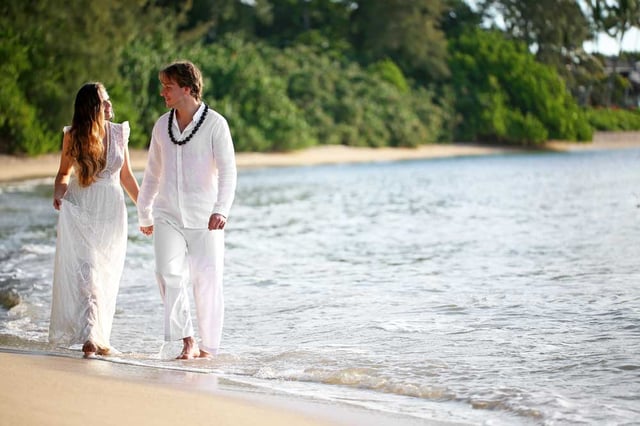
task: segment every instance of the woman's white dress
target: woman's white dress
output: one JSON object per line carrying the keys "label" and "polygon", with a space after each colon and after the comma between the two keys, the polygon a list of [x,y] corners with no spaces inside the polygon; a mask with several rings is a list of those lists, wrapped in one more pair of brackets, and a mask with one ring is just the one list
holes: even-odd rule
{"label": "woman's white dress", "polygon": [[[61,205],[58,221],[49,338],[51,343],[67,346],[84,343],[89,339],[100,347],[110,348],[110,336],[118,291],[124,264],[127,240],[127,215],[123,189],[120,184],[120,175],[130,131],[128,122],[117,124],[108,122],[106,136],[107,159],[105,168],[98,176],[97,181],[87,187],[81,187],[75,177],[71,179]],[[65,133],[71,128],[65,127]]]}

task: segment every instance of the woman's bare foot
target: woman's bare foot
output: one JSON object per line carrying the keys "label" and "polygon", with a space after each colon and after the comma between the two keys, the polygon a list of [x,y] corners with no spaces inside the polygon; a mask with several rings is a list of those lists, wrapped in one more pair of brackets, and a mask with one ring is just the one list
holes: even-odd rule
{"label": "woman's bare foot", "polygon": [[98,346],[97,349],[96,353],[97,355],[106,356],[110,354],[110,348],[108,347],[104,347]]}
{"label": "woman's bare foot", "polygon": [[193,337],[188,337],[183,339],[183,349],[181,353],[176,359],[193,359],[199,357],[200,351]]}
{"label": "woman's bare foot", "polygon": [[89,341],[86,341],[83,346],[82,350],[84,353],[84,358],[90,358],[95,357],[97,350],[98,352],[98,348],[93,342]]}

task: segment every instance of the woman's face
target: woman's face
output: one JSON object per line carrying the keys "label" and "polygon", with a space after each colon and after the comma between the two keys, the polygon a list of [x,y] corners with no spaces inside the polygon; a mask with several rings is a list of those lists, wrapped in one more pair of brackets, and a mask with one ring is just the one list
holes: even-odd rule
{"label": "woman's face", "polygon": [[100,98],[102,101],[102,106],[104,113],[105,120],[109,121],[113,118],[114,114],[112,104],[106,89],[101,89],[100,92]]}

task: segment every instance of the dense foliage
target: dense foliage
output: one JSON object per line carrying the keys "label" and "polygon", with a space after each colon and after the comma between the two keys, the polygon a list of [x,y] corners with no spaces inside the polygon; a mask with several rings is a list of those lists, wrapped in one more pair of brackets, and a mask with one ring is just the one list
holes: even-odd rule
{"label": "dense foliage", "polygon": [[466,140],[496,141],[502,143],[538,145],[548,139],[591,140],[591,130],[584,115],[566,89],[564,83],[553,69],[537,62],[528,52],[525,45],[505,40],[500,33],[483,31],[476,29],[460,36],[451,46],[451,68],[454,74],[453,81],[456,94],[456,110],[463,118],[457,129],[456,138]]}
{"label": "dense foliage", "polygon": [[[285,151],[321,144],[340,144],[356,146],[408,146],[456,140],[536,146],[548,139],[589,140],[593,129],[638,129],[637,113],[608,109],[586,111],[577,105],[606,104],[628,98],[633,88],[626,79],[611,79],[603,72],[602,57],[581,54],[577,48],[606,14],[607,29],[615,28],[615,12],[584,14],[574,1],[566,0],[554,12],[537,1],[484,0],[475,12],[463,0],[253,0],[115,0],[98,4],[82,0],[51,0],[44,2],[5,0],[0,7],[0,152],[34,154],[60,150],[61,128],[70,122],[75,93],[84,81],[104,81],[113,100],[117,121],[130,120],[132,128],[131,146],[145,147],[155,119],[166,110],[159,94],[158,69],[175,59],[189,59],[199,65],[205,76],[205,101],[228,118],[238,151]],[[496,10],[502,12],[508,27],[503,30],[481,28],[482,22]],[[636,21],[620,23],[625,30]],[[523,19],[535,12],[537,19]]]}
{"label": "dense foliage", "polygon": [[598,109],[589,109],[586,114],[588,122],[594,129],[602,131],[627,131],[640,129],[640,109],[631,110],[604,108]]}

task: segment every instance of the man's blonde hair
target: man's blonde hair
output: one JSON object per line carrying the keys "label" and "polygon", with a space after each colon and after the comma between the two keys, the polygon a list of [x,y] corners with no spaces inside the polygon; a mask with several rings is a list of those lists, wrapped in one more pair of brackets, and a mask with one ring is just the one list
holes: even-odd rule
{"label": "man's blonde hair", "polygon": [[171,64],[160,71],[159,76],[160,80],[166,79],[171,80],[178,84],[181,87],[189,87],[191,96],[198,101],[202,100],[203,80],[201,72],[194,64],[189,61],[179,61]]}

